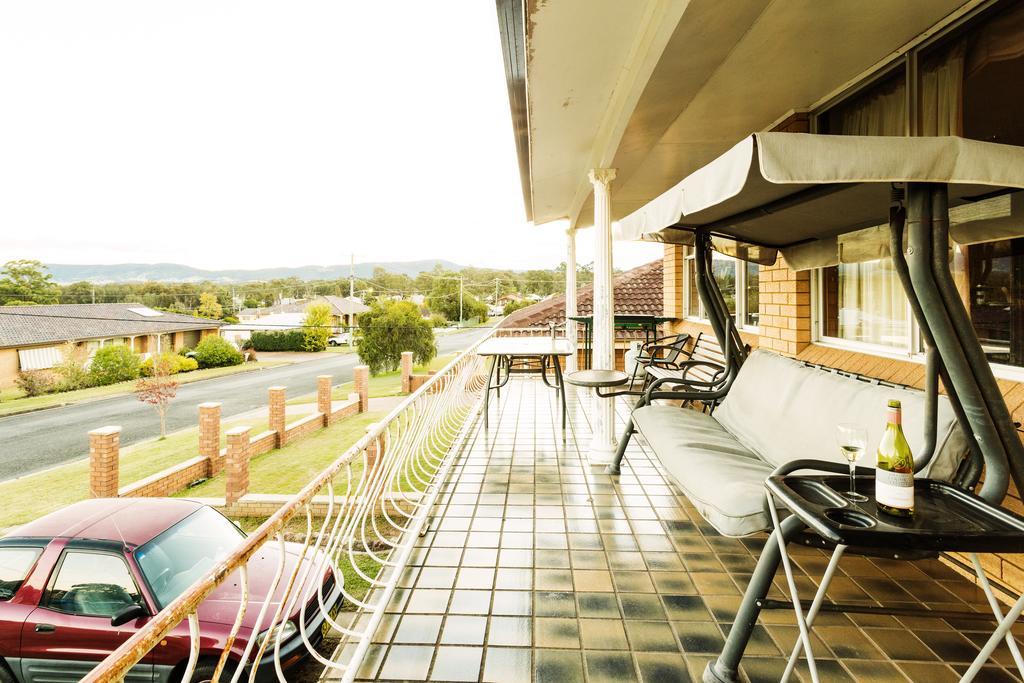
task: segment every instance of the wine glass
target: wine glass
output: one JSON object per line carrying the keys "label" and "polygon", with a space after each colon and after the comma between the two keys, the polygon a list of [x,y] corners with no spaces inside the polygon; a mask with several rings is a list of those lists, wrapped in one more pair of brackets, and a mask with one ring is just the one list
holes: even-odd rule
{"label": "wine glass", "polygon": [[836,442],[849,464],[850,478],[849,490],[844,494],[847,499],[854,502],[866,502],[869,498],[855,491],[855,471],[856,463],[864,453],[867,441],[867,430],[856,424],[843,423],[836,426]]}

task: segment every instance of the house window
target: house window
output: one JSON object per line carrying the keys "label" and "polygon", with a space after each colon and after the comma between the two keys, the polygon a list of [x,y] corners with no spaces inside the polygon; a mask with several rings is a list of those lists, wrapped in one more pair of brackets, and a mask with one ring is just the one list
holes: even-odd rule
{"label": "house window", "polygon": [[[881,76],[840,102],[817,113],[814,128],[820,133],[887,135],[960,135],[971,139],[1024,146],[1024,109],[1017,84],[1024,82],[1024,3],[1003,3],[930,41],[890,65]],[[950,210],[954,280],[986,354],[994,365],[1024,367],[1024,237],[1024,192],[982,199]],[[922,350],[919,332],[889,258],[862,263],[846,263],[817,271],[814,278],[815,328],[819,339],[887,351],[901,350],[914,355]]]}
{"label": "house window", "polygon": [[[728,311],[734,318],[737,326],[754,331],[759,317],[758,304],[759,266],[724,255],[717,252],[712,252],[712,273],[721,292]],[[685,260],[686,266],[684,270],[684,313],[687,318],[706,321],[707,316],[699,297],[694,254],[690,253]]]}
{"label": "house window", "polygon": [[910,351],[911,335],[911,318],[907,298],[889,258],[861,263],[845,264],[823,269],[818,279],[819,288],[820,334],[823,337]]}

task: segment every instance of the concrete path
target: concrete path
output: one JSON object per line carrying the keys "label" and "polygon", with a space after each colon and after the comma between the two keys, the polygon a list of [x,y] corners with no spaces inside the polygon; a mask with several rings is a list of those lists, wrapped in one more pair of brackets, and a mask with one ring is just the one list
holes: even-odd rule
{"label": "concrete path", "polygon": [[[102,400],[54,408],[0,419],[0,481],[22,476],[83,457],[88,454],[88,431],[106,425],[121,425],[121,446],[156,436],[158,429],[158,416],[152,407],[142,404],[132,394]],[[352,380],[352,368],[359,363],[357,354],[331,354],[326,358],[182,385],[168,412],[167,433],[198,424],[198,404],[209,401],[222,402],[222,416],[231,417],[266,405],[268,386],[286,385],[290,397],[315,392],[317,375],[332,374],[336,384]],[[487,332],[487,328],[476,328],[438,338],[437,342],[440,356],[462,350]]]}

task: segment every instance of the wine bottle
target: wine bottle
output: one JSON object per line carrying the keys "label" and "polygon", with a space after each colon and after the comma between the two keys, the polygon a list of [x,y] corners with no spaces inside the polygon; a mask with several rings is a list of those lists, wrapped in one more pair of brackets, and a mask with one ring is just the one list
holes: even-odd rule
{"label": "wine bottle", "polygon": [[914,465],[912,453],[902,430],[902,413],[900,400],[888,400],[887,424],[877,450],[875,493],[877,507],[882,511],[892,515],[908,517],[914,515]]}

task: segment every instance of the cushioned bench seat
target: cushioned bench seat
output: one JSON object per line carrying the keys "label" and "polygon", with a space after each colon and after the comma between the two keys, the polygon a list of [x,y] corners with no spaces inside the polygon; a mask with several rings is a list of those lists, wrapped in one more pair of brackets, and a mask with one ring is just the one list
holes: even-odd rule
{"label": "cushioned bench seat", "polygon": [[757,454],[743,445],[714,418],[701,412],[662,405],[640,407],[632,413],[634,425],[655,452],[659,454],[662,465],[675,480],[702,516],[724,535],[743,536],[765,529],[770,522],[764,504],[764,481],[773,468],[758,458]]}
{"label": "cushioned bench seat", "polygon": [[[873,466],[874,449],[885,426],[887,400],[894,398],[902,401],[905,434],[915,456],[920,457],[925,445],[924,422],[925,392],[888,387],[829,372],[762,350],[756,350],[746,359],[727,395],[713,415],[686,409],[656,404],[636,408],[631,416],[634,427],[645,437],[652,451],[701,514],[724,536],[741,536],[769,529],[770,520],[765,508],[763,481],[777,466],[803,458],[845,463],[834,440],[835,425],[846,422],[862,425],[868,432],[868,450],[861,465]],[[917,475],[949,481],[967,454],[967,444],[947,397],[939,396],[936,454]]]}

